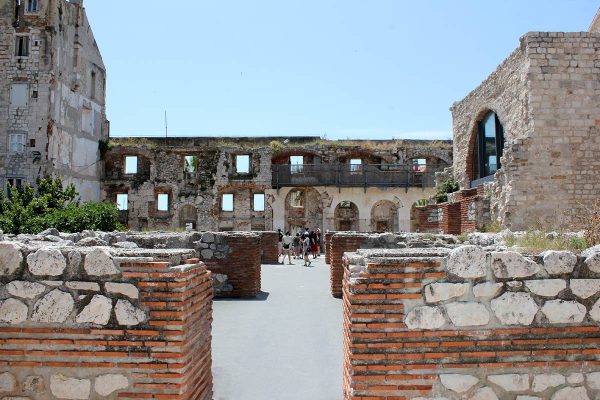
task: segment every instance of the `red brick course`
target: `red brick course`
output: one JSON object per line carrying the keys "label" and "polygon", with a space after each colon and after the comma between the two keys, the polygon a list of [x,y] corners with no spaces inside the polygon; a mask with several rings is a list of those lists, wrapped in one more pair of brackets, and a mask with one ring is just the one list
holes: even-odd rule
{"label": "red brick course", "polygon": [[351,233],[335,233],[330,240],[330,274],[331,292],[334,297],[342,297],[342,283],[344,275],[344,270],[343,255],[347,252],[353,252],[360,248],[369,238],[367,234]]}
{"label": "red brick course", "polygon": [[254,232],[261,236],[260,242],[262,253],[261,262],[264,264],[278,264],[278,232]]}

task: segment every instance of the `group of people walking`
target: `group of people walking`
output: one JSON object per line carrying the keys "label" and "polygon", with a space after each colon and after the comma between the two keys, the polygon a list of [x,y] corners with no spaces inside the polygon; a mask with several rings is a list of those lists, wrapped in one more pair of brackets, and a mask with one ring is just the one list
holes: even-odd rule
{"label": "group of people walking", "polygon": [[292,259],[304,259],[304,266],[311,266],[311,255],[314,260],[320,255],[322,234],[320,229],[309,231],[309,227],[304,229],[297,232],[294,237],[291,232],[282,233],[281,229],[278,229],[279,239],[279,257],[282,257],[281,264],[285,264],[286,256],[288,259],[288,263],[293,265]]}

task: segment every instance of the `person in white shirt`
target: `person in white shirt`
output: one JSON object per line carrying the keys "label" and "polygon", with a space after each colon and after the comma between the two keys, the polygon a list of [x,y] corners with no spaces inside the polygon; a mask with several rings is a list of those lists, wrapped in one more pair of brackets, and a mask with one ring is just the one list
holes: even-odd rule
{"label": "person in white shirt", "polygon": [[289,232],[290,231],[286,232],[282,240],[283,247],[282,252],[283,250],[283,255],[282,264],[285,264],[285,260],[286,256],[288,257],[289,265],[292,265],[291,256],[292,258],[292,245],[293,239]]}

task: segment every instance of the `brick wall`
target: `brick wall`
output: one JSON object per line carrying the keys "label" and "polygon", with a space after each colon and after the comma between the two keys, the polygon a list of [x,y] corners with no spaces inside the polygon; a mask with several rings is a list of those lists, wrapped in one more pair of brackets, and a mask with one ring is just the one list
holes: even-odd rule
{"label": "brick wall", "polygon": [[261,262],[264,264],[278,264],[278,232],[254,232],[260,235],[262,254]]}
{"label": "brick wall", "polygon": [[212,399],[211,348],[212,292],[210,273],[198,259],[186,259],[183,265],[173,265],[167,261],[136,262],[134,257],[120,265],[106,248],[30,248],[11,242],[0,242],[0,280],[4,285],[0,307],[0,384],[4,399],[135,399],[144,398],[167,399]]}
{"label": "brick wall", "polygon": [[364,250],[350,256],[344,272],[344,399],[396,399],[532,399],[545,400],[598,398],[600,387],[600,364],[598,357],[600,336],[600,251],[589,253],[585,259],[566,252],[548,252],[531,258],[512,252],[487,252],[477,246],[462,246],[451,251],[444,249],[412,249],[388,251]]}
{"label": "brick wall", "polygon": [[342,297],[342,283],[344,271],[343,268],[343,255],[347,252],[353,252],[360,248],[369,238],[369,234],[351,233],[336,233],[331,237],[330,246],[330,274],[331,292],[334,297]]}
{"label": "brick wall", "polygon": [[325,255],[324,253],[326,263],[331,265],[331,243],[333,235],[337,232],[328,232],[324,234]]}

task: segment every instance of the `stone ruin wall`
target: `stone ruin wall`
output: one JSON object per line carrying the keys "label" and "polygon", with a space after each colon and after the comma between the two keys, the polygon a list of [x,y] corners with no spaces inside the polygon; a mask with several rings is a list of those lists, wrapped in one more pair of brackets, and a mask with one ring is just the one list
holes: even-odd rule
{"label": "stone ruin wall", "polygon": [[588,400],[600,397],[600,247],[592,248],[579,255],[564,251],[548,251],[541,254],[523,255],[499,246],[452,246],[382,250],[362,250],[346,254],[344,284],[344,399],[511,400]]}
{"label": "stone ruin wall", "polygon": [[180,399],[212,399],[211,351],[212,289],[211,275],[204,264],[194,257],[194,250],[156,250],[77,246],[33,240],[0,242],[0,396],[4,399],[132,399],[147,398]]}

